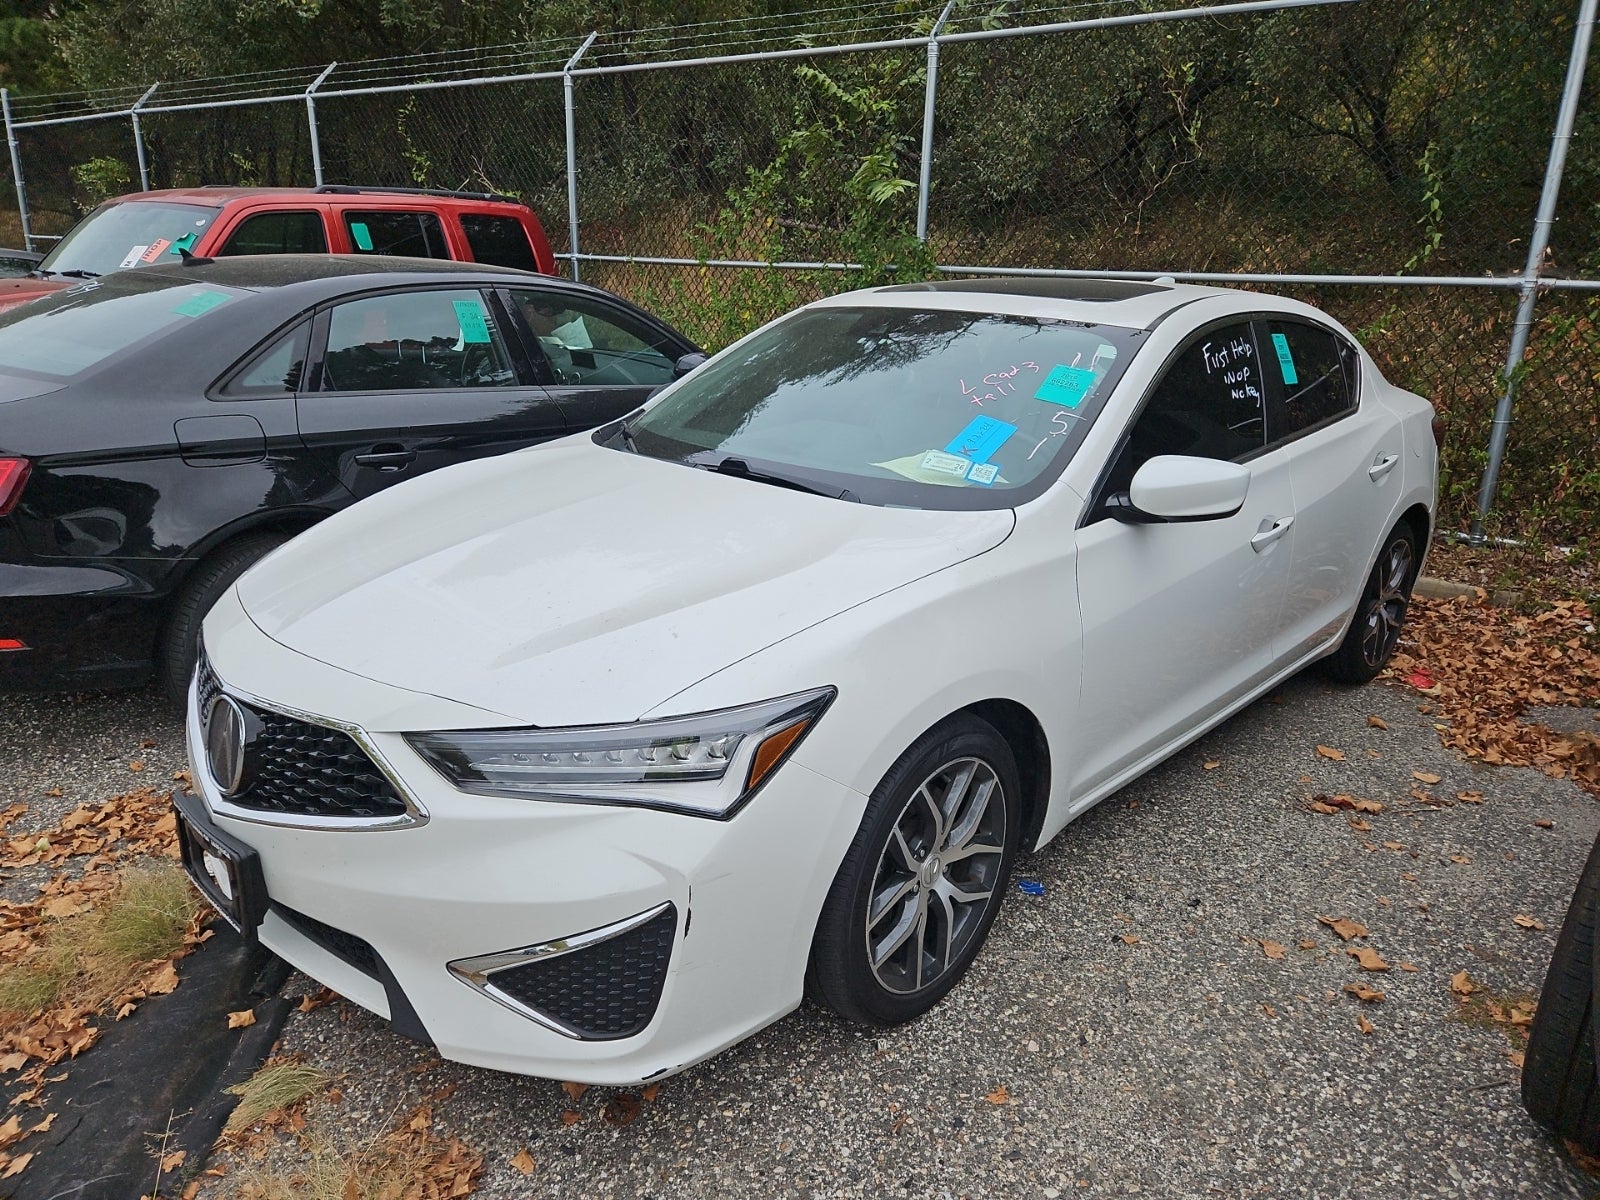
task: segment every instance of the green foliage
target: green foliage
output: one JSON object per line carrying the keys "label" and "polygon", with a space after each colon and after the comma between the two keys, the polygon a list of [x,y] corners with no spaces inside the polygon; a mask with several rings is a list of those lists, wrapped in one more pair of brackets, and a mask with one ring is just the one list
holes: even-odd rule
{"label": "green foliage", "polygon": [[71,167],[71,175],[79,196],[79,204],[83,211],[87,211],[113,196],[127,192],[131,185],[131,174],[126,162],[110,157],[97,157]]}

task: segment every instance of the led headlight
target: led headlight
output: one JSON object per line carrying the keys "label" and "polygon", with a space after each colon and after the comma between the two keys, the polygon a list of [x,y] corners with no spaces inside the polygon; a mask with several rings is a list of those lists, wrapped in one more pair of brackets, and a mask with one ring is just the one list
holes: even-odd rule
{"label": "led headlight", "polygon": [[444,778],[462,791],[484,795],[654,807],[713,817],[730,816],[784,761],[837,694],[830,687],[731,709],[629,724],[579,727],[490,729],[406,734],[407,741]]}

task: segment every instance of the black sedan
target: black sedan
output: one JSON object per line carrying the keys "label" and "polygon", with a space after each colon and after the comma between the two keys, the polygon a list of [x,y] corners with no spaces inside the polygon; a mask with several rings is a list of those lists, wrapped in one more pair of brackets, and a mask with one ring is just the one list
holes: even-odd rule
{"label": "black sedan", "polygon": [[176,697],[188,686],[200,620],[217,597],[254,561],[307,526],[383,488],[436,468],[585,430],[622,415],[704,357],[684,336],[609,293],[557,279],[490,267],[392,258],[280,255],[185,262],[106,276],[0,315],[0,691],[82,689],[141,684],[155,674]]}

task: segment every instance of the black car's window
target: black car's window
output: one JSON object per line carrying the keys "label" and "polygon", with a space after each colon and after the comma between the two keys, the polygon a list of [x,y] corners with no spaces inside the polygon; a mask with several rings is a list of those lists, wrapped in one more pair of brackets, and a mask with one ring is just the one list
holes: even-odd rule
{"label": "black car's window", "polygon": [[346,212],[344,217],[353,253],[444,259],[452,258],[441,223],[435,214],[428,212],[379,211],[375,212]]}
{"label": "black car's window", "polygon": [[298,253],[324,253],[328,250],[321,213],[314,211],[284,211],[263,213],[247,218],[229,237],[219,254],[230,255]]}
{"label": "black car's window", "polygon": [[102,282],[91,281],[0,313],[0,370],[66,381],[99,367],[120,353],[165,337],[239,301],[250,293],[212,284],[174,284],[163,276],[139,272]]}
{"label": "black car's window", "polygon": [[1283,442],[1354,408],[1354,395],[1346,377],[1342,340],[1327,330],[1295,321],[1269,320],[1258,323],[1265,360],[1263,369],[1268,381],[1267,438],[1272,443]]}
{"label": "black car's window", "polygon": [[463,214],[460,218],[462,228],[476,262],[534,271],[539,268],[528,235],[520,221],[511,218],[480,214]]}
{"label": "black car's window", "polygon": [[309,336],[309,322],[304,322],[293,330],[277,339],[259,352],[222,388],[222,395],[241,398],[279,396],[294,393],[302,387]]}
{"label": "black car's window", "polygon": [[207,231],[219,212],[216,207],[151,201],[123,201],[102,206],[76,225],[41,262],[39,270],[49,273],[81,273],[89,277],[103,275],[124,267],[144,266],[157,261],[175,263],[181,248],[189,248]]}
{"label": "black car's window", "polygon": [[1172,358],[1127,434],[1126,439],[1099,493],[1103,497],[1127,490],[1139,466],[1159,455],[1181,455],[1237,461],[1262,449],[1265,443],[1263,408],[1263,366],[1251,323],[1243,322],[1210,329],[1187,345]]}
{"label": "black car's window", "polygon": [[734,458],[754,471],[795,477],[829,490],[848,490],[864,502],[935,509],[1007,508],[1041,494],[1075,452],[1139,344],[1140,332],[1115,326],[982,312],[827,306],[801,311],[770,326],[679,381],[630,426],[637,452],[708,468]]}
{"label": "black car's window", "polygon": [[511,289],[510,296],[532,330],[557,382],[567,384],[660,385],[673,379],[675,348],[665,334],[622,310],[586,296],[549,290]]}
{"label": "black car's window", "polygon": [[472,387],[513,386],[518,382],[502,334],[488,299],[475,289],[397,292],[348,302],[332,308],[319,388],[324,392],[430,390]]}

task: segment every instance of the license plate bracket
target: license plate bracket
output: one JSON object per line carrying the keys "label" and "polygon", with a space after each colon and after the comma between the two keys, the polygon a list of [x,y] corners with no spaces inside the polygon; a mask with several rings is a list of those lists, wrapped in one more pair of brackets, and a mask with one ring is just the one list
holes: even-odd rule
{"label": "license plate bracket", "polygon": [[267,912],[268,900],[259,854],[252,848],[218,828],[210,819],[198,797],[191,793],[175,791],[173,795],[180,851],[184,867],[202,896],[250,945],[255,943],[257,929]]}

